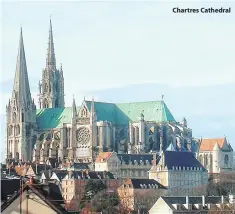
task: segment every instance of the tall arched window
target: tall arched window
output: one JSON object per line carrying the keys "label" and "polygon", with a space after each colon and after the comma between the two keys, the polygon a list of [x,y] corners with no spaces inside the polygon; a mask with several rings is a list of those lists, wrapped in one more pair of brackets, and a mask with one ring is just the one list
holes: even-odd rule
{"label": "tall arched window", "polygon": [[44,92],[48,92],[48,85],[49,84],[45,83]]}
{"label": "tall arched window", "polygon": [[16,112],[13,112],[12,121],[14,124],[16,121]]}
{"label": "tall arched window", "polygon": [[202,155],[200,155],[199,158],[199,162],[202,163],[203,159]]}
{"label": "tall arched window", "polygon": [[208,155],[206,154],[204,158],[205,158],[205,166],[209,165],[208,164]]}
{"label": "tall arched window", "polygon": [[228,154],[226,154],[224,158],[224,164],[227,165],[228,165],[229,159]]}
{"label": "tall arched window", "polygon": [[83,117],[87,117],[87,109],[85,107],[82,109],[81,116]]}

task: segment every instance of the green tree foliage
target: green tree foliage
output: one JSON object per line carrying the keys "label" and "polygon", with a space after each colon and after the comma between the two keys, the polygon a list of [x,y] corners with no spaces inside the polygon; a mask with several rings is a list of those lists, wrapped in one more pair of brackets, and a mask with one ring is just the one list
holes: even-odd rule
{"label": "green tree foliage", "polygon": [[87,185],[86,183],[84,195],[81,201],[80,206],[81,210],[84,207],[86,202],[90,202],[93,197],[99,192],[106,189],[106,185],[100,180],[94,180],[90,179],[89,181],[88,179]]}
{"label": "green tree foliage", "polygon": [[93,206],[94,211],[99,212],[103,211],[101,212],[104,214],[113,214],[117,213],[118,209],[119,201],[118,195],[114,192],[110,193],[107,193],[106,191],[102,191],[98,193],[93,197],[93,198],[91,202],[92,208]]}

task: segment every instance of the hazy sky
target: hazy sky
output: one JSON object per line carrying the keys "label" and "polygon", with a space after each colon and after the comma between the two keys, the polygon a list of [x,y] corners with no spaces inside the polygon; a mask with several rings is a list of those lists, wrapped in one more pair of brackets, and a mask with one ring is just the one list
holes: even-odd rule
{"label": "hazy sky", "polygon": [[[65,83],[66,105],[71,105],[73,93],[78,103],[82,101],[84,95],[87,95],[87,91],[92,91],[124,86],[141,83],[155,83],[179,86],[204,86],[235,83],[235,3],[231,2],[224,3],[214,2],[202,3],[170,2],[166,3],[149,1],[148,3],[131,1],[127,2],[66,2],[49,3],[31,2],[15,2],[5,1],[2,5],[1,28],[1,105],[0,114],[5,114],[5,106],[11,94],[16,62],[20,30],[22,25],[28,72],[32,95],[37,99],[38,89],[37,85],[46,62],[46,55],[49,25],[49,18],[51,13],[53,29],[57,67],[63,64]],[[232,14],[174,14],[171,9],[175,7],[184,8],[192,8],[211,7],[218,8],[223,7],[232,7]],[[122,100],[125,101],[125,93]],[[194,94],[191,96],[200,96]]]}

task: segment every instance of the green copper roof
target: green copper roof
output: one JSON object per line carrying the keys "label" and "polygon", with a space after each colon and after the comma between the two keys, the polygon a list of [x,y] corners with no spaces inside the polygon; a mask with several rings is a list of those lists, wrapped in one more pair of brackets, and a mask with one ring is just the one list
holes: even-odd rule
{"label": "green copper roof", "polygon": [[141,112],[144,116],[144,120],[147,121],[163,122],[170,121],[175,121],[174,117],[172,115],[167,107],[163,101],[150,101],[148,102],[140,102],[128,103],[116,104],[117,109],[116,114],[116,120],[117,124],[125,124],[129,122],[130,121],[135,121],[139,120]]}
{"label": "green copper roof", "polygon": [[[170,121],[175,121],[173,116],[163,101],[150,101],[148,102],[121,103],[115,104],[113,103],[95,102],[94,105],[97,118],[97,121],[109,121],[113,123],[122,125],[127,124],[131,121],[138,121],[141,113],[144,115],[144,119],[147,121],[163,122]],[[37,124],[39,129],[43,129],[60,128],[63,126],[63,123],[71,123],[72,107],[67,107],[65,108],[53,108],[43,109],[37,110]],[[91,101],[84,101],[89,111],[91,107]],[[80,107],[77,107],[77,111],[79,111]]]}
{"label": "green copper roof", "polygon": [[[94,102],[95,112],[97,117],[97,121],[109,121],[113,123],[115,123],[115,108],[116,110],[115,104],[111,103],[98,102]],[[91,101],[86,101],[87,108],[89,109],[90,112],[91,106]]]}

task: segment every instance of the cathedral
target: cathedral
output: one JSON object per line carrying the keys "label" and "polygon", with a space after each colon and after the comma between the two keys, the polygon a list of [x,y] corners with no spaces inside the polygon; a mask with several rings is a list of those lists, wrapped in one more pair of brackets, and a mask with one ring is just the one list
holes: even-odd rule
{"label": "cathedral", "polygon": [[182,122],[177,122],[163,100],[155,101],[124,103],[108,103],[85,99],[78,107],[74,99],[71,101],[72,107],[65,107],[64,94],[64,77],[62,64],[58,70],[56,63],[54,48],[52,25],[50,19],[49,34],[49,38],[46,61],[46,65],[42,72],[42,78],[39,82],[39,108],[37,109],[34,99],[32,99],[30,89],[26,61],[22,31],[21,29],[16,67],[12,95],[6,107],[6,160],[11,159],[25,161],[36,161],[44,164],[49,158],[55,158],[58,160],[71,160],[77,162],[93,162],[98,153],[102,151],[115,151],[120,154],[143,154],[155,152],[159,152],[163,150],[186,151],[196,152],[198,143],[192,136],[192,130],[188,128],[186,119],[184,117]]}

